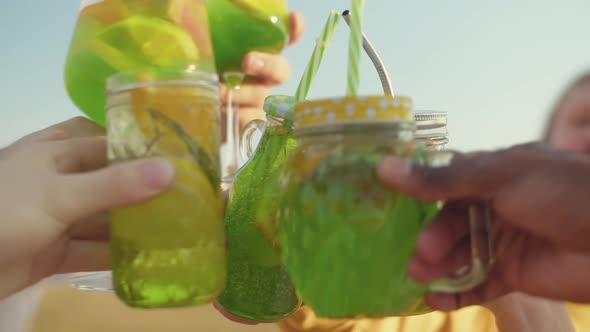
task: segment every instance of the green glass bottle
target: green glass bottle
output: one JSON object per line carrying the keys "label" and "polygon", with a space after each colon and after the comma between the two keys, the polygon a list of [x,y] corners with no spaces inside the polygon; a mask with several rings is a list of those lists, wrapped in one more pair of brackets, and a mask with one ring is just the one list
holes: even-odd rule
{"label": "green glass bottle", "polygon": [[280,261],[280,253],[272,240],[259,229],[257,219],[260,209],[266,209],[275,199],[273,190],[268,190],[277,181],[283,166],[289,154],[296,146],[292,125],[294,98],[286,96],[272,96],[267,98],[264,109],[267,115],[267,121],[255,120],[252,124],[260,129],[264,125],[263,135],[257,148],[247,163],[237,172],[229,195],[225,218],[228,243],[228,272],[226,286],[217,302],[230,314],[247,320],[259,322],[273,322],[281,320],[297,309],[300,303],[287,272]]}

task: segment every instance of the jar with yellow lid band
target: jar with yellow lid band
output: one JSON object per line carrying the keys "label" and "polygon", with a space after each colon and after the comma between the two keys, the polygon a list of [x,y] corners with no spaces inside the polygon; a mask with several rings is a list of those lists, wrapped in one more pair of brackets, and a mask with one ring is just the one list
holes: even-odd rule
{"label": "jar with yellow lid band", "polygon": [[[247,125],[242,136],[242,150],[249,159],[246,163],[236,174],[229,195],[225,217],[225,228],[228,241],[228,262],[226,287],[217,300],[223,309],[234,316],[251,321],[260,322],[274,322],[283,319],[299,307],[300,303],[286,270],[280,261],[280,253],[274,245],[257,227],[257,218],[260,208],[267,209],[273,205],[275,196],[274,191],[266,189],[275,187],[283,165],[288,155],[297,146],[293,131],[293,109],[295,102],[293,97],[276,95],[268,97],[264,105],[267,121],[256,120]],[[252,134],[257,130],[262,131],[262,138],[255,150],[250,146]]]}
{"label": "jar with yellow lid band", "polygon": [[319,317],[332,318],[379,317],[421,314],[431,310],[424,304],[423,297],[429,290],[455,292],[475,287],[486,274],[479,257],[474,257],[460,278],[450,278],[427,285],[416,284],[406,274],[406,268],[413,253],[415,240],[420,231],[439,212],[440,204],[421,202],[385,187],[376,176],[375,166],[384,156],[391,155],[410,159],[422,165],[443,165],[450,160],[451,154],[428,149],[415,138],[416,126],[411,99],[406,97],[377,97],[328,99],[298,103],[295,110],[295,133],[298,139],[298,148],[292,153],[283,170],[278,191],[278,218],[274,226],[281,249],[281,258],[303,302],[314,310]]}

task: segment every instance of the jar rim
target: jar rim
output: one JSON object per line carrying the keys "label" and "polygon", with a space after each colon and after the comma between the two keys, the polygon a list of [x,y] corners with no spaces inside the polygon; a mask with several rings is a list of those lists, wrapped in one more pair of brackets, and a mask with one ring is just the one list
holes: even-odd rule
{"label": "jar rim", "polygon": [[448,113],[444,111],[422,110],[417,110],[413,112],[416,126],[415,138],[445,138],[449,136],[447,125],[448,123]]}
{"label": "jar rim", "polygon": [[143,87],[149,87],[169,85],[186,86],[199,86],[218,91],[219,76],[216,73],[192,67],[180,70],[151,70],[127,71],[116,73],[108,77],[106,87],[107,94],[120,92]]}

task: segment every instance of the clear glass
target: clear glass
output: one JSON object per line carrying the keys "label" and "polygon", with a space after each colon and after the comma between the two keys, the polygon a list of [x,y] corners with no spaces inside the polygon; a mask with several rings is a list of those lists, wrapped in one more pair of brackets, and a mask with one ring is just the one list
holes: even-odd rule
{"label": "clear glass", "polygon": [[[280,252],[273,241],[258,229],[258,215],[261,209],[271,208],[275,197],[274,190],[268,191],[269,186],[275,188],[281,169],[289,154],[296,146],[292,124],[276,117],[267,116],[264,133],[255,152],[245,165],[237,172],[230,191],[225,218],[228,243],[228,274],[226,287],[217,300],[224,310],[235,316],[252,321],[261,322],[273,322],[281,320],[297,309],[300,303],[287,272],[280,261]],[[260,130],[260,122],[256,121],[251,124]],[[244,148],[251,148],[244,144]]]}
{"label": "clear glass", "polygon": [[190,305],[210,302],[219,294],[225,283],[226,274],[225,239],[223,225],[223,204],[219,182],[220,115],[216,75],[202,72],[160,72],[156,77],[143,73],[117,74],[109,79],[107,98],[108,136],[108,153],[110,162],[115,163],[138,158],[165,157],[176,167],[176,176],[173,186],[157,198],[136,206],[111,210],[111,247],[114,288],[119,298],[132,307],[165,307]]}
{"label": "clear glass", "polygon": [[290,26],[286,0],[206,0],[211,28],[211,35],[218,75],[225,81],[227,89],[226,101],[227,105],[226,114],[226,121],[223,129],[225,145],[223,149],[222,164],[222,184],[226,189],[230,185],[234,175],[242,163],[239,153],[239,140],[238,140],[240,124],[238,113],[239,98],[238,93],[245,76],[242,70],[242,62],[247,52],[258,51],[269,53],[279,53],[285,46],[288,40]]}
{"label": "clear glass", "polygon": [[446,112],[440,111],[415,111],[413,112],[416,128],[414,135],[415,139],[423,144],[430,149],[440,151],[445,147],[449,140],[448,137],[448,130],[447,125],[448,117]]}
{"label": "clear glass", "polygon": [[106,126],[105,105],[106,79],[114,73],[148,69],[177,69],[196,68],[213,71],[215,68],[205,0],[162,0],[156,1],[134,0],[82,0],[80,9],[66,61],[64,75],[66,89],[71,99],[78,108],[101,126]]}
{"label": "clear glass", "polygon": [[[431,311],[423,302],[424,295],[430,290],[454,292],[471,288],[480,283],[485,275],[483,259],[488,256],[481,252],[474,256],[468,266],[455,276],[427,285],[416,284],[406,274],[407,265],[413,253],[415,240],[419,233],[439,211],[441,204],[421,202],[385,187],[377,177],[375,170],[377,164],[385,155],[393,155],[409,159],[424,165],[442,165],[450,161],[450,153],[436,151],[437,147],[426,148],[413,138],[414,124],[409,122],[331,125],[298,130],[299,146],[291,155],[284,169],[278,194],[279,208],[276,230],[282,250],[282,259],[303,302],[312,308],[319,317],[334,318],[379,317],[414,315]],[[485,249],[478,237],[472,237],[472,245],[478,249]],[[485,227],[481,219],[473,218],[473,229]]]}

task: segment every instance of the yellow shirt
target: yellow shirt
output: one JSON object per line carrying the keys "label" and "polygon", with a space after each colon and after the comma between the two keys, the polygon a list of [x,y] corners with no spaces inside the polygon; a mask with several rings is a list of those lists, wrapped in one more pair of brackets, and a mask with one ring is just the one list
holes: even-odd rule
{"label": "yellow shirt", "polygon": [[[474,306],[449,313],[435,312],[423,315],[406,317],[395,317],[379,319],[333,320],[318,318],[309,307],[303,307],[296,313],[278,325],[285,332],[408,332],[499,332],[493,313],[484,307]],[[590,305],[586,305],[567,303],[567,309],[577,332],[590,332]],[[545,315],[545,317],[538,317],[542,324],[542,319],[551,319],[548,312],[538,310],[538,315]]]}
{"label": "yellow shirt", "polygon": [[571,303],[567,304],[569,314],[575,327],[577,332],[590,332],[590,305],[577,304]]}
{"label": "yellow shirt", "polygon": [[393,317],[380,319],[334,320],[319,318],[309,308],[304,306],[297,312],[279,324],[280,328],[286,332],[386,332],[460,332],[498,332],[493,314],[487,309],[483,307],[469,307],[450,313],[434,312],[418,316],[402,317]]}

